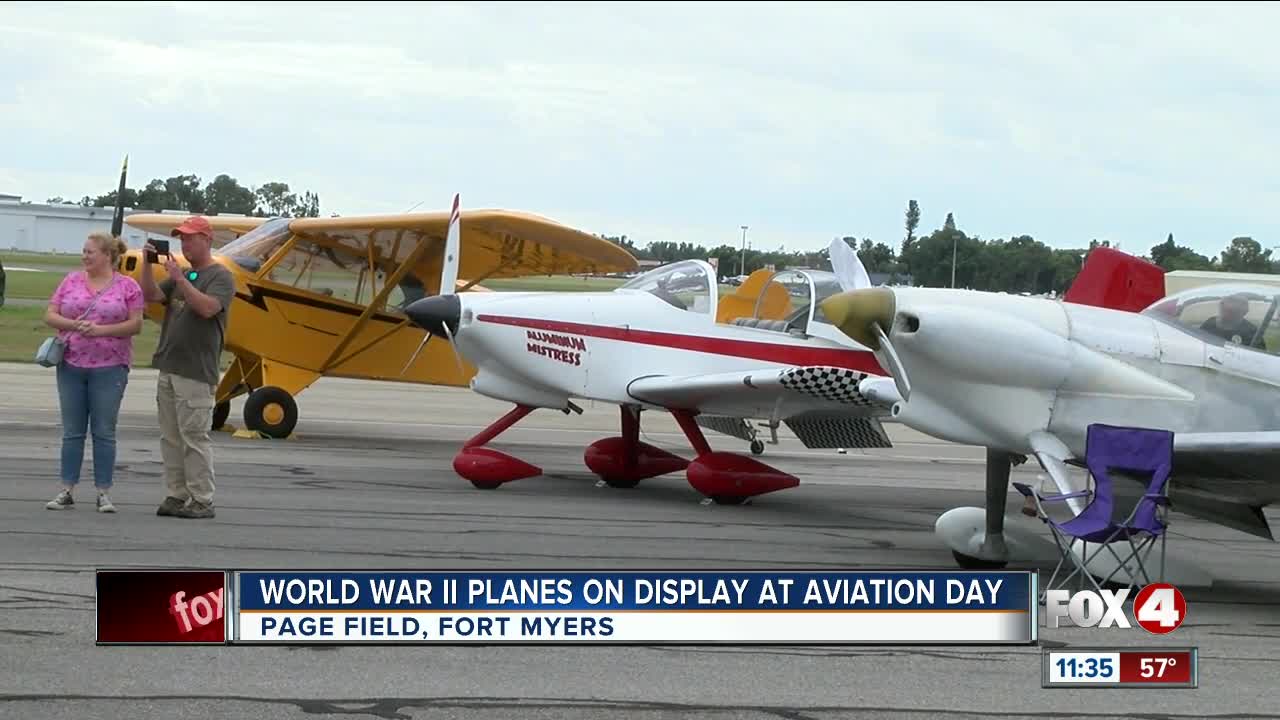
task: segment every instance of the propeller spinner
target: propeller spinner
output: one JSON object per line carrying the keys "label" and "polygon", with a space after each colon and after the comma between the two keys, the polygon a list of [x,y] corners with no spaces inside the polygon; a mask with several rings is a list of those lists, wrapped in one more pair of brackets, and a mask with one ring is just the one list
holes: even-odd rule
{"label": "propeller spinner", "polygon": [[821,309],[836,327],[852,339],[876,352],[878,357],[884,361],[893,378],[898,391],[904,401],[910,398],[910,381],[889,336],[896,310],[896,299],[892,290],[884,287],[876,287],[851,290],[836,294],[821,302]]}

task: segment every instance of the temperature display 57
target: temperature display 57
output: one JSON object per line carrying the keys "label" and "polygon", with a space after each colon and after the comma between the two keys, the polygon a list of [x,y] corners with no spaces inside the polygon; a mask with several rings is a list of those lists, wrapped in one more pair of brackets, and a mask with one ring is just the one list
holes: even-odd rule
{"label": "temperature display 57", "polygon": [[1121,683],[1162,684],[1189,684],[1193,677],[1193,651],[1127,651],[1121,653],[1119,673]]}
{"label": "temperature display 57", "polygon": [[1195,688],[1198,683],[1198,653],[1196,648],[1143,649],[1099,648],[1073,648],[1069,650],[1046,650],[1042,656],[1043,687],[1131,687],[1154,686]]}

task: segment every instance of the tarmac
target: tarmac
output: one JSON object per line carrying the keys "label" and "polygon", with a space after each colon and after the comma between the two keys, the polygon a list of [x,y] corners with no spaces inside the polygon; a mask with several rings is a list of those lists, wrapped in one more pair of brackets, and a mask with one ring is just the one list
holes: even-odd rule
{"label": "tarmac", "polygon": [[[104,567],[447,569],[703,568],[708,569],[955,569],[954,560],[932,531],[936,517],[953,506],[982,505],[983,453],[890,426],[896,447],[886,450],[809,450],[784,431],[759,459],[800,477],[802,485],[737,507],[705,504],[680,474],[649,480],[632,489],[603,488],[582,462],[585,445],[619,431],[616,407],[586,403],[583,416],[537,411],[490,444],[543,467],[546,474],[489,491],[476,490],[452,472],[451,461],[461,443],[510,408],[464,389],[324,379],[298,397],[302,417],[293,440],[257,440],[216,433],[217,518],[203,521],[155,517],[163,492],[151,370],[133,371],[120,420],[114,516],[94,513],[89,445],[76,509],[53,513],[42,506],[56,493],[60,431],[53,371],[33,365],[0,365],[0,684],[0,718],[268,717],[273,718],[510,718],[683,717],[818,720],[849,718],[1069,717],[1232,718],[1280,717],[1275,684],[1280,665],[1280,559],[1276,544],[1175,514],[1170,546],[1212,569],[1219,579],[1212,588],[1187,590],[1188,619],[1173,635],[1041,627],[1042,646],[1199,647],[1200,679],[1197,689],[1041,689],[1041,647],[214,647],[100,647],[94,645],[94,569]],[[644,440],[688,456],[688,445],[668,415],[643,413]],[[746,442],[709,432],[713,448],[746,452]],[[1034,462],[1014,472],[1034,481]]]}

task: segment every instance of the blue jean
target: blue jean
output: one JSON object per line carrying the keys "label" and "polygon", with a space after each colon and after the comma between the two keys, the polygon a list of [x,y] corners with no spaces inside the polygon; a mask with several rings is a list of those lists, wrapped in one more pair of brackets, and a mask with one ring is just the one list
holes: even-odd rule
{"label": "blue jean", "polygon": [[113,485],[113,473],[116,456],[116,428],[119,411],[127,383],[129,367],[121,365],[97,368],[80,368],[63,362],[57,366],[57,380],[63,429],[60,474],[63,485],[74,486],[79,482],[87,431],[93,435],[93,465],[95,486],[102,491]]}

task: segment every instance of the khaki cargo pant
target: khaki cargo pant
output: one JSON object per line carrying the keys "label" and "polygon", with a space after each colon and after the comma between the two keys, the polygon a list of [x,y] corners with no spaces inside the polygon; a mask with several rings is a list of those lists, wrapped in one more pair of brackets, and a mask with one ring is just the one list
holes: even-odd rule
{"label": "khaki cargo pant", "polygon": [[158,379],[157,390],[162,456],[165,468],[165,480],[167,495],[184,502],[189,498],[206,505],[212,505],[214,490],[214,476],[211,438],[210,438],[216,386],[170,373],[161,372]]}

